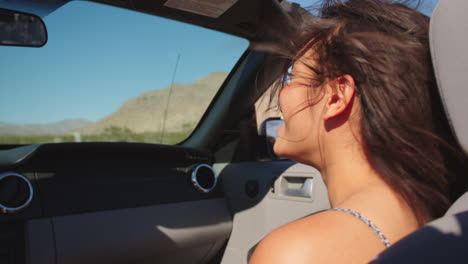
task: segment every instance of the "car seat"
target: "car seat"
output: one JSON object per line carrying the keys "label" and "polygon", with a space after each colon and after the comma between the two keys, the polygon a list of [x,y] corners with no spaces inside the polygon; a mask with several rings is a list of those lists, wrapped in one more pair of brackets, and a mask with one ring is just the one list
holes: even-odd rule
{"label": "car seat", "polygon": [[[430,30],[430,41],[432,58],[441,98],[451,126],[463,150],[468,151],[468,50],[468,17],[466,13],[468,6],[468,0],[439,0],[431,19]],[[429,223],[429,224],[399,241],[376,257],[371,263],[468,263],[468,192],[465,192],[449,209],[444,216]]]}

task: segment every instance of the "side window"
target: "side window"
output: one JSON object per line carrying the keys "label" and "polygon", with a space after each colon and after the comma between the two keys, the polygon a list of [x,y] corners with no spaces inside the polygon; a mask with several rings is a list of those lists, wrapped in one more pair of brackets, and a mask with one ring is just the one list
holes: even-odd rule
{"label": "side window", "polygon": [[250,44],[247,40],[207,29],[150,15],[86,1],[72,1],[43,18],[47,26],[49,41],[43,48],[0,47],[1,92],[0,101],[0,144],[23,144],[61,142],[117,141],[174,144],[183,140],[191,134],[234,65]]}
{"label": "side window", "polygon": [[279,109],[278,94],[272,94],[272,88],[266,90],[266,92],[256,101],[255,106],[257,125],[257,129],[260,135],[261,133],[262,125],[265,120],[273,118],[281,118],[281,113]]}

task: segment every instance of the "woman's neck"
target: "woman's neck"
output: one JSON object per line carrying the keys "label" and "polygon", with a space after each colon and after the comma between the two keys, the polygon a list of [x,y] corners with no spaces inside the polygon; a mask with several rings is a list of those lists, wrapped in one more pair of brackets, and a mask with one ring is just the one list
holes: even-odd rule
{"label": "woman's neck", "polygon": [[322,176],[326,185],[327,185],[329,199],[332,207],[337,207],[351,197],[372,187],[386,185],[379,175],[374,171],[363,153],[355,149],[353,150],[349,150],[350,153],[344,153],[343,148],[341,151],[334,155],[329,155],[324,159],[325,163],[321,171]]}

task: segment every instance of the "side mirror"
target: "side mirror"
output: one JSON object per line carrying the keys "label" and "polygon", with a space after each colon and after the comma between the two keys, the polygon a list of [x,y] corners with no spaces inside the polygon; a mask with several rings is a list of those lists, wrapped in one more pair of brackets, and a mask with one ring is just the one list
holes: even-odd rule
{"label": "side mirror", "polygon": [[265,136],[266,140],[266,146],[268,155],[273,159],[282,159],[276,155],[273,150],[273,147],[277,139],[277,130],[280,126],[284,124],[284,120],[283,120],[279,118],[269,118],[262,122],[261,127],[261,134]]}
{"label": "side mirror", "polygon": [[12,10],[6,9],[0,9],[0,45],[11,46],[40,47],[44,46],[47,41],[47,31],[44,23],[42,19],[35,15]]}

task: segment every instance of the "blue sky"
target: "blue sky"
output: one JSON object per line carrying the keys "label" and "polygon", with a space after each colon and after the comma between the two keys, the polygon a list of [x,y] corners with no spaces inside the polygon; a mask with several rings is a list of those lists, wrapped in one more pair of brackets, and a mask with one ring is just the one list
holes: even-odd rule
{"label": "blue sky", "polygon": [[[246,40],[180,23],[167,20],[144,14],[88,2],[75,1],[44,17],[49,32],[49,43],[41,48],[0,47],[0,69],[2,73],[0,95],[0,122],[17,124],[58,122],[67,119],[84,119],[96,121],[116,111],[122,103],[149,90],[161,89],[169,86],[175,72],[175,81],[181,83],[190,83],[214,71],[229,71],[249,44]],[[421,7],[423,12],[430,13],[437,0],[426,0]],[[297,0],[303,7],[313,4],[317,0]],[[178,55],[180,59],[177,70],[175,66]],[[106,15],[102,16],[104,10]]]}

